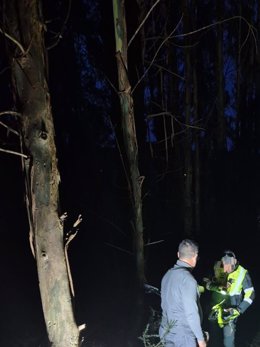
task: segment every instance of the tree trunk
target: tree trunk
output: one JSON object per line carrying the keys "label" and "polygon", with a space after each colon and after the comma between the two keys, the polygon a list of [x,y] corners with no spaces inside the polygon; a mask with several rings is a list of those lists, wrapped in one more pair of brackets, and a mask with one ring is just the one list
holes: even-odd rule
{"label": "tree trunk", "polygon": [[56,149],[54,139],[54,128],[47,79],[47,73],[46,52],[44,44],[44,26],[39,16],[40,11],[39,0],[6,0],[5,5],[5,33],[9,35],[7,43],[11,66],[13,88],[16,108],[21,115],[23,150],[28,156],[24,163],[26,182],[27,204],[32,248],[36,260],[43,311],[49,339],[52,346],[57,347],[79,346],[79,331],[74,318],[68,274],[65,258],[63,230],[63,226],[58,215],[59,201],[59,187],[60,177],[57,165]]}
{"label": "tree trunk", "polygon": [[[241,27],[242,23],[240,18],[238,23],[239,27],[238,34],[238,47],[236,61],[236,115],[237,113],[236,120],[236,128],[235,141],[236,145],[238,144],[240,135],[240,115],[241,95]],[[238,4],[239,12],[240,17],[241,15],[241,10],[242,6],[241,5],[241,1],[239,1]]]}
{"label": "tree trunk", "polygon": [[[223,33],[222,24],[217,24],[217,56],[216,69],[217,91],[217,131],[216,135],[217,149],[220,151],[224,151],[226,148],[226,132],[224,110],[224,92],[223,59]],[[217,8],[217,19],[218,21],[222,20],[223,14],[223,5],[222,0],[218,0],[216,4]]]}
{"label": "tree trunk", "polygon": [[143,287],[145,277],[144,270],[144,251],[143,230],[142,207],[142,199],[141,194],[142,178],[140,175],[138,165],[138,149],[135,126],[133,100],[131,93],[131,86],[128,77],[127,44],[127,37],[124,0],[113,0],[114,25],[115,27],[116,54],[118,71],[119,94],[121,109],[121,120],[125,146],[127,156],[130,175],[130,182],[131,196],[133,201],[134,219],[134,248],[136,260],[138,282],[139,282],[140,287]]}
{"label": "tree trunk", "polygon": [[[192,99],[191,94],[192,85],[191,70],[191,59],[190,48],[186,47],[184,51],[185,59],[185,106],[184,108],[186,129],[184,143],[184,234],[189,237],[192,235],[193,219],[192,192],[193,170],[191,156],[191,136],[192,136],[190,127],[191,119],[191,114],[192,110],[191,103]],[[188,5],[187,0],[183,0],[184,26],[184,31],[185,33],[189,32],[190,25],[189,22],[189,18]]]}

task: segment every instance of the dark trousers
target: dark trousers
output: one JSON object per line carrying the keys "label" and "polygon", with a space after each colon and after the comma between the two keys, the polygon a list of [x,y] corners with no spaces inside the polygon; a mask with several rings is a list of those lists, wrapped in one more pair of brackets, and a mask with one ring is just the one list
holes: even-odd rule
{"label": "dark trousers", "polygon": [[236,326],[235,322],[231,322],[222,328],[219,327],[216,321],[211,321],[209,327],[209,333],[210,337],[208,345],[208,347],[235,347],[235,338]]}

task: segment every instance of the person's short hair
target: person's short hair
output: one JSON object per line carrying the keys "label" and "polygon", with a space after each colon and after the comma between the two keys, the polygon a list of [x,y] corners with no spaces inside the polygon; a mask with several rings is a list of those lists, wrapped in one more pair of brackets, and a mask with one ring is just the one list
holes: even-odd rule
{"label": "person's short hair", "polygon": [[189,259],[193,257],[198,254],[198,250],[199,250],[198,244],[194,241],[189,239],[184,239],[179,245],[178,249],[179,255],[180,258],[184,258]]}
{"label": "person's short hair", "polygon": [[235,253],[233,251],[229,250],[225,250],[223,253],[223,256],[226,256],[236,258]]}

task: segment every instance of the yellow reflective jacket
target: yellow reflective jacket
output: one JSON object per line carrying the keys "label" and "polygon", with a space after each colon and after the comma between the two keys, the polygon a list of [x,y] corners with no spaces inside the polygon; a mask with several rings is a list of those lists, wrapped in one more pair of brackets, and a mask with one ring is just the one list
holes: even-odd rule
{"label": "yellow reflective jacket", "polygon": [[252,303],[255,297],[255,293],[251,278],[247,270],[240,265],[238,265],[233,272],[229,273],[227,277],[227,294],[230,299],[230,303],[232,307],[237,307],[242,314]]}
{"label": "yellow reflective jacket", "polygon": [[216,278],[216,282],[212,282],[207,289],[222,294],[222,298],[226,298],[224,302],[223,307],[234,307],[238,309],[242,313],[251,305],[255,297],[255,293],[251,278],[247,270],[240,265],[237,265],[233,272],[227,274],[226,281],[225,285],[223,282],[223,276],[221,283]]}

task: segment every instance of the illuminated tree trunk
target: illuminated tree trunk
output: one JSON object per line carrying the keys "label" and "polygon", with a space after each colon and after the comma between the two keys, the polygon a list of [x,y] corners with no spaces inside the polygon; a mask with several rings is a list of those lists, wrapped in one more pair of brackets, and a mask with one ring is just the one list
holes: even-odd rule
{"label": "illuminated tree trunk", "polygon": [[144,253],[143,230],[142,207],[141,187],[142,183],[142,179],[140,176],[138,165],[138,149],[135,126],[133,100],[131,92],[131,86],[128,77],[127,44],[127,35],[125,15],[125,7],[124,0],[113,0],[113,7],[115,31],[116,53],[118,72],[119,97],[121,108],[121,121],[125,146],[127,156],[130,175],[130,184],[131,196],[133,204],[134,218],[134,248],[136,260],[137,271],[137,275],[140,286],[142,287],[144,282]]}
{"label": "illuminated tree trunk", "polygon": [[21,115],[21,128],[23,152],[29,157],[23,161],[26,180],[26,194],[32,249],[36,260],[41,298],[44,316],[49,339],[53,347],[66,347],[79,346],[79,331],[74,318],[68,274],[65,258],[64,246],[63,227],[58,214],[59,200],[59,187],[60,177],[57,165],[56,149],[54,139],[54,129],[50,99],[47,80],[47,73],[46,52],[44,44],[44,25],[39,17],[40,9],[40,3],[36,0],[5,0],[4,5],[4,29],[11,67],[13,91],[16,109]]}

